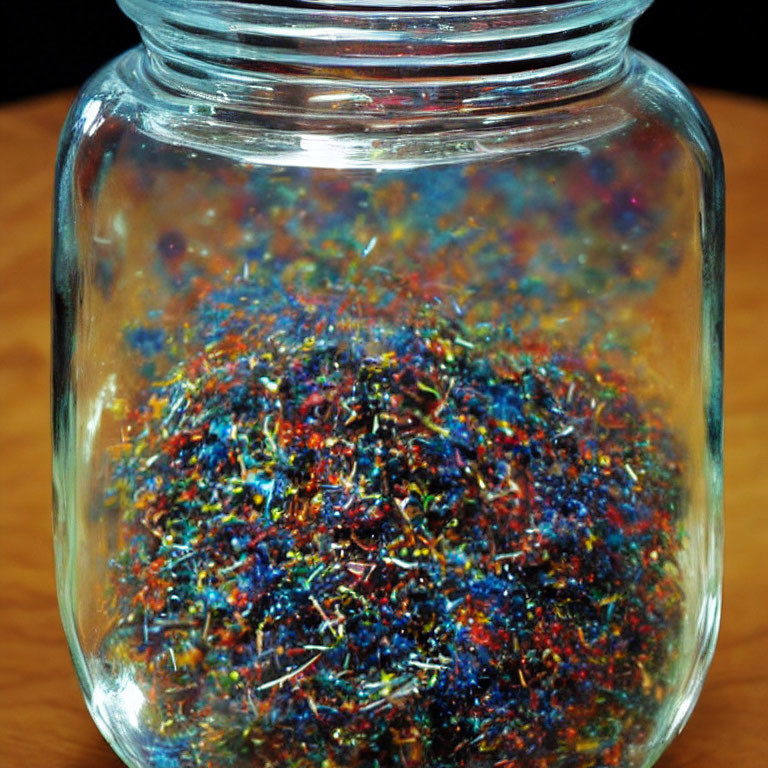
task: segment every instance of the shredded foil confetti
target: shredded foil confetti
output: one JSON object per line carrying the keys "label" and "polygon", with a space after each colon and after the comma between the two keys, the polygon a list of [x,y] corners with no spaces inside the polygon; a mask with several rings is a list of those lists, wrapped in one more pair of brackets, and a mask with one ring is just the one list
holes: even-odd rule
{"label": "shredded foil confetti", "polygon": [[[204,299],[189,334],[198,351],[164,371],[127,410],[122,442],[113,448],[106,505],[121,515],[121,548],[111,565],[110,614],[117,617],[101,651],[113,674],[128,669],[143,693],[144,756],[153,768],[255,765],[300,768],[459,768],[579,768],[633,765],[650,737],[674,672],[683,601],[677,562],[681,541],[681,456],[654,407],[636,401],[623,378],[592,359],[548,346],[539,334],[529,343],[497,326],[464,323],[430,303],[409,314],[370,312],[334,293],[273,292],[246,275]],[[132,328],[129,343],[153,355],[164,343],[156,334]],[[162,243],[173,254],[183,250],[178,236]]]}

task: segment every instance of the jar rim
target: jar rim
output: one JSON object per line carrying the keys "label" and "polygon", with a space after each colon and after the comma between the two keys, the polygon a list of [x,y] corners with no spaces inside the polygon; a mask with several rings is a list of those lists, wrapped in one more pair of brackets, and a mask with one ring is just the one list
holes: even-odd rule
{"label": "jar rim", "polygon": [[330,20],[340,16],[358,19],[413,19],[425,16],[446,16],[465,20],[469,17],[510,16],[519,18],[524,25],[529,15],[532,22],[537,17],[542,18],[565,15],[604,14],[608,17],[619,15],[640,15],[654,0],[116,0],[131,15],[131,9],[156,13],[180,11],[198,13],[204,16],[214,15],[218,12],[226,16],[241,15],[244,21],[280,11],[286,18],[311,16]]}
{"label": "jar rim", "polygon": [[[138,26],[148,53],[146,64],[147,77],[163,89],[187,99],[209,101],[221,108],[251,111],[255,102],[274,101],[278,88],[300,85],[303,99],[311,99],[312,111],[327,100],[336,114],[371,112],[392,115],[407,103],[410,116],[420,104],[433,118],[450,104],[461,103],[464,111],[488,110],[497,96],[520,105],[575,98],[613,83],[625,72],[627,44],[632,23],[653,0],[478,0],[424,0],[362,0],[367,10],[356,0],[117,0]],[[385,3],[389,10],[372,6]]]}

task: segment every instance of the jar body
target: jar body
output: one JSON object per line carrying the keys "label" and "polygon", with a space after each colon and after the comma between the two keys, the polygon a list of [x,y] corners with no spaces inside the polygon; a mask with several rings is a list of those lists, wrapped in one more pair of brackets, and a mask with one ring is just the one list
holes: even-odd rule
{"label": "jar body", "polygon": [[684,723],[699,691],[714,644],[720,600],[720,339],[722,315],[722,173],[711,130],[688,94],[659,67],[634,53],[626,76],[605,92],[546,113],[546,131],[535,111],[509,128],[378,139],[348,153],[355,136],[303,133],[281,150],[243,147],[189,117],[167,126],[168,104],[151,96],[135,77],[144,54],[135,50],[103,70],[81,94],[64,132],[57,195],[54,370],[56,533],[58,583],[63,619],[89,709],[112,746],[132,766],[359,765],[641,766],[650,764]]}

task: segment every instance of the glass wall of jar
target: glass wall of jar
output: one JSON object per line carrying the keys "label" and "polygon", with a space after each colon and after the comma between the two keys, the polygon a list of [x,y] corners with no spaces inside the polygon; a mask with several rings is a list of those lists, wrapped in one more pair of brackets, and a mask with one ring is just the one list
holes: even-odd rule
{"label": "glass wall of jar", "polygon": [[688,718],[711,657],[719,614],[722,264],[722,168],[712,128],[689,92],[659,65],[626,47],[629,31],[645,0],[583,0],[542,5],[534,2],[359,4],[120,0],[140,28],[145,44],[109,64],[84,87],[64,128],[58,174],[54,269],[54,467],[57,574],[63,621],[89,710],[116,752],[134,768],[286,765],[304,768],[511,766],[546,768],[650,765]]}

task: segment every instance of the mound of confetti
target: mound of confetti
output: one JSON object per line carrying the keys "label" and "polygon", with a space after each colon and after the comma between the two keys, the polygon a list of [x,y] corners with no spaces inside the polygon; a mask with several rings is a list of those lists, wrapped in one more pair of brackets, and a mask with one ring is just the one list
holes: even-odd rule
{"label": "mound of confetti", "polygon": [[190,766],[398,767],[580,768],[637,764],[673,677],[682,600],[678,566],[681,469],[678,451],[652,407],[641,408],[621,378],[593,362],[439,318],[433,311],[395,321],[362,320],[339,302],[310,302],[290,295],[266,305],[236,286],[207,300],[197,333],[204,344],[135,402],[111,464],[107,504],[121,513],[122,549],[113,562],[110,612],[118,618],[101,651],[113,673],[127,671],[145,694],[143,749],[148,765],[175,768]]}

